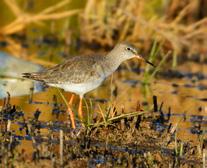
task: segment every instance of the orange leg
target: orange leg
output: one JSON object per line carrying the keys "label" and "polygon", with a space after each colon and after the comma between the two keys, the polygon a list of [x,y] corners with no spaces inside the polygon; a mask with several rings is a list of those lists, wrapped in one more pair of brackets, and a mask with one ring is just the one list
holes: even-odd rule
{"label": "orange leg", "polygon": [[82,103],[82,99],[83,99],[81,95],[80,98],[78,110],[78,114],[80,119],[82,120],[83,118]]}
{"label": "orange leg", "polygon": [[70,117],[72,128],[76,129],[74,128],[76,128],[74,116],[73,112],[71,108],[73,102],[74,96],[74,95],[73,93],[69,101],[68,108],[69,109],[67,109],[70,115]]}

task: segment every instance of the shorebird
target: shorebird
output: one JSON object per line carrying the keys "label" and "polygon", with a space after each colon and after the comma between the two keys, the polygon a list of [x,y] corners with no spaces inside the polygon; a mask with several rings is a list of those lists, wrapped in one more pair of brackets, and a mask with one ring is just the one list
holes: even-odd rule
{"label": "shorebird", "polygon": [[[140,60],[144,60],[147,63],[153,66],[153,64],[145,59],[139,54],[137,49],[133,46],[127,43],[119,43],[107,54],[103,56],[96,55],[84,56],[76,56],[67,60],[66,61],[51,68],[45,70],[41,72],[27,73],[23,73],[23,77],[43,82],[50,86],[61,88],[68,92],[76,93],[80,98],[78,110],[78,115],[81,120],[83,119],[82,104],[82,100],[85,94],[90,91],[100,86],[102,82],[118,68],[122,62],[132,58],[136,58]],[[70,117],[72,128],[76,128],[75,123],[74,115],[70,106],[72,105],[74,95],[73,93],[69,101],[68,110]]]}

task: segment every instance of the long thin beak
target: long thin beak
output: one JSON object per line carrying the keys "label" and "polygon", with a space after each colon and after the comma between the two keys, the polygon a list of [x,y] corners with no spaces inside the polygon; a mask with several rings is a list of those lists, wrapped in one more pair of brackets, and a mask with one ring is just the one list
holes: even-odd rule
{"label": "long thin beak", "polygon": [[155,67],[157,67],[155,65],[147,60],[144,61],[152,66]]}
{"label": "long thin beak", "polygon": [[136,55],[137,58],[151,65],[151,66],[156,67],[154,64],[149,61],[145,59],[141,56],[140,55]]}

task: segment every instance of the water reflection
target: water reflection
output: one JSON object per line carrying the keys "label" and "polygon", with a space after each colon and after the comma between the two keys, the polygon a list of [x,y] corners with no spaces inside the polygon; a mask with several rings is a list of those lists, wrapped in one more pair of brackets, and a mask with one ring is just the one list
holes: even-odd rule
{"label": "water reflection", "polygon": [[[119,69],[119,71],[113,75],[112,83],[109,81],[112,79],[107,79],[102,86],[87,95],[87,101],[92,100],[94,108],[92,109],[97,110],[97,104],[105,104],[110,102],[115,104],[117,111],[123,111],[123,107],[126,112],[135,111],[137,108],[138,104],[142,104],[143,108],[147,107],[148,110],[153,110],[153,95],[156,95],[157,99],[157,110],[161,117],[159,121],[155,121],[153,127],[158,131],[162,131],[170,126],[164,124],[169,121],[173,125],[178,125],[178,137],[184,140],[197,140],[197,135],[202,134],[206,134],[205,128],[207,124],[207,111],[206,100],[207,90],[206,88],[207,82],[205,73],[193,73],[203,77],[193,81],[192,78],[184,75],[181,77],[160,74],[157,79],[151,81],[147,88],[148,92],[143,95],[141,82],[142,78],[142,73],[138,75],[136,73],[127,71],[124,69]],[[38,134],[42,137],[47,136],[48,131],[57,132],[61,129],[65,129],[66,132],[70,132],[68,120],[69,120],[65,105],[56,88],[48,88],[46,91],[33,94],[32,99],[31,96],[12,97],[10,103],[19,107],[23,114],[18,116],[20,120],[12,122],[11,127],[16,138],[21,141],[20,149],[25,149],[25,145],[31,144],[32,137],[28,133],[30,128],[28,124],[33,123],[39,132]],[[2,99],[0,102],[2,107],[5,102]],[[65,94],[67,98],[71,94]],[[198,63],[193,66],[200,66]],[[3,117],[8,119],[8,115]],[[68,123],[68,128],[64,125]],[[205,64],[202,68],[206,69]],[[74,106],[76,106],[76,101]]]}

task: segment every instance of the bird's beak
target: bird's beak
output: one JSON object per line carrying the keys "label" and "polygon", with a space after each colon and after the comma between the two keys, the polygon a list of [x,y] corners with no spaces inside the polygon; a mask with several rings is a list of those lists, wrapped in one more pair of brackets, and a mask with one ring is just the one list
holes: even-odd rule
{"label": "bird's beak", "polygon": [[136,55],[136,59],[137,57],[138,59],[143,61],[149,64],[154,67],[155,67],[155,65],[147,60],[141,56],[140,55]]}

